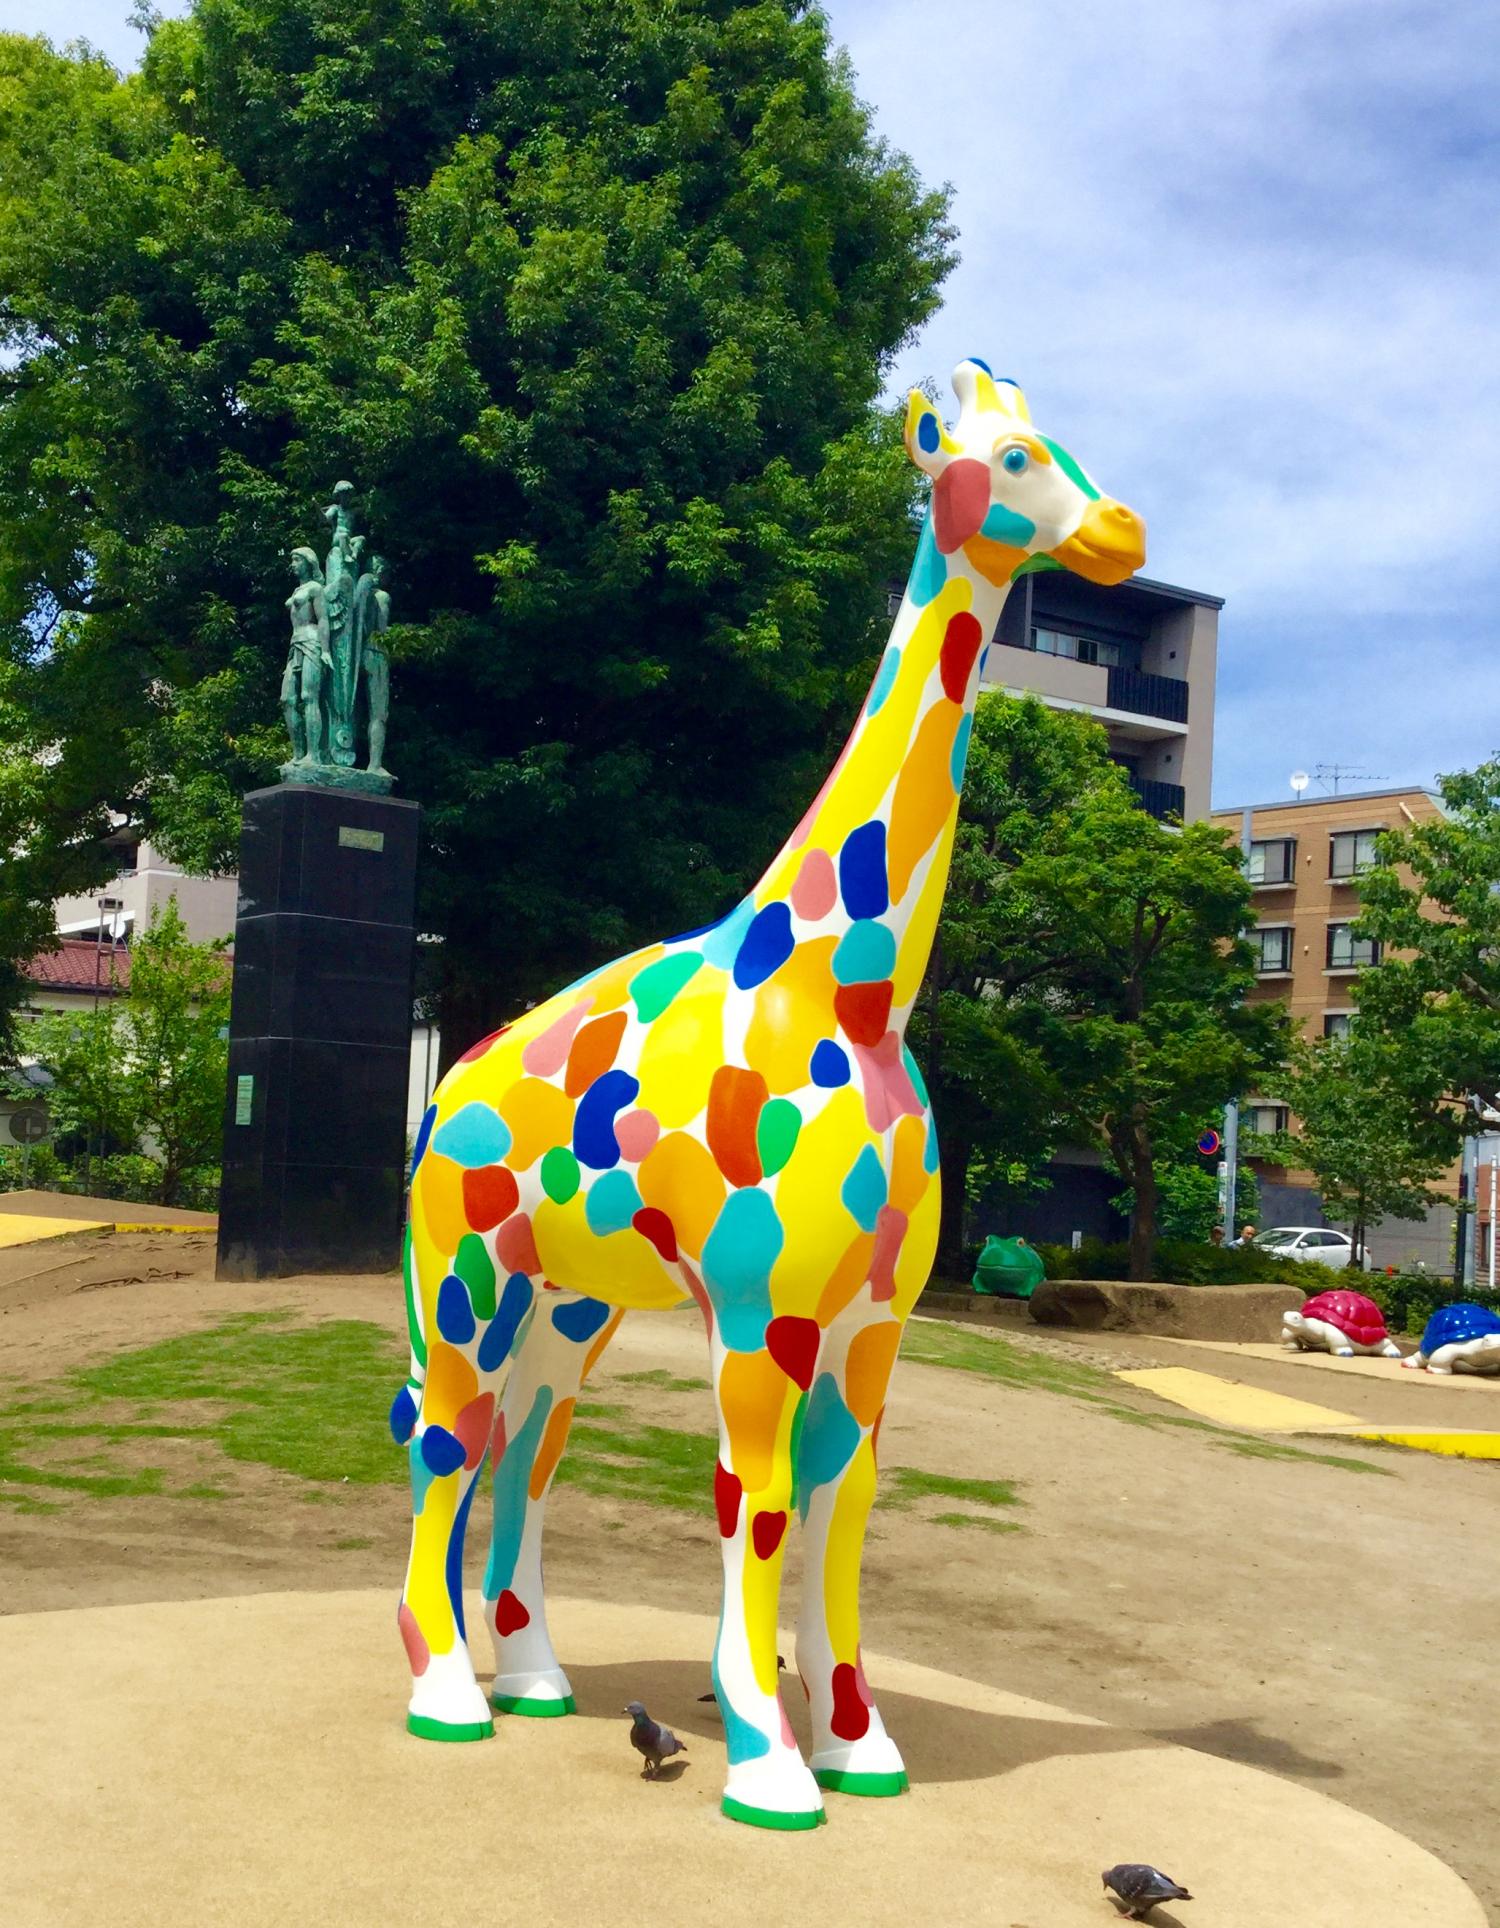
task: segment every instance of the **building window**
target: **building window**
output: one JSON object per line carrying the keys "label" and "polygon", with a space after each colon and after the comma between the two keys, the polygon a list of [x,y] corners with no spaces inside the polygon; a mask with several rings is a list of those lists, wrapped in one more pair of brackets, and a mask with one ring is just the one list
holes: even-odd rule
{"label": "building window", "polygon": [[1324,1014],[1323,1023],[1323,1034],[1325,1038],[1339,1040],[1346,1039],[1350,1034],[1352,1014],[1348,1012],[1329,1012]]}
{"label": "building window", "polygon": [[1121,662],[1120,646],[1115,642],[1099,640],[1041,627],[1033,627],[1031,646],[1037,652],[1104,667],[1118,667]]}
{"label": "building window", "polygon": [[1241,1114],[1241,1129],[1248,1136],[1269,1136],[1286,1133],[1289,1121],[1289,1108],[1284,1105],[1265,1103],[1256,1103],[1243,1107]]}
{"label": "building window", "polygon": [[1256,950],[1256,970],[1260,975],[1290,971],[1291,965],[1292,931],[1290,927],[1261,927],[1251,934],[1251,941]]}
{"label": "building window", "polygon": [[1336,880],[1354,879],[1373,866],[1376,860],[1375,845],[1380,832],[1376,828],[1335,833],[1330,837],[1330,878]]}
{"label": "building window", "polygon": [[1294,881],[1295,867],[1296,839],[1286,838],[1251,842],[1246,867],[1247,878],[1254,885],[1282,884]]}
{"label": "building window", "polygon": [[1331,970],[1358,970],[1378,962],[1380,949],[1378,942],[1371,939],[1354,937],[1352,924],[1347,923],[1333,923],[1328,926],[1327,947],[1327,968]]}

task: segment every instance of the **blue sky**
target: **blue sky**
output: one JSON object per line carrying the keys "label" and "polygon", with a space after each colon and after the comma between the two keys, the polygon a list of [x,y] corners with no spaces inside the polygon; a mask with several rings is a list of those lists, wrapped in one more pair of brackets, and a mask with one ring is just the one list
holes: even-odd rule
{"label": "blue sky", "polygon": [[[893,371],[893,385],[946,375],[959,357],[975,353],[1025,384],[1037,419],[1148,520],[1151,575],[1223,595],[1214,796],[1219,805],[1286,797],[1289,771],[1334,762],[1369,772],[1370,783],[1424,782],[1500,751],[1500,37],[1491,0],[1136,0],[1074,0],[1066,10],[1039,0],[829,0],[828,10],[882,134],[913,157],[924,179],[953,183],[962,257],[941,310]],[[0,0],[0,24],[90,39],[123,65],[136,58],[140,37],[123,23],[129,0]]]}

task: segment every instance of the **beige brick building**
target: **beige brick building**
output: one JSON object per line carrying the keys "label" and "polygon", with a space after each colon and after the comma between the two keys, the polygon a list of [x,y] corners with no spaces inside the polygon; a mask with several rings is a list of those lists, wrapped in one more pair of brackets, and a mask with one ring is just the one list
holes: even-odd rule
{"label": "beige brick building", "polygon": [[[1252,998],[1284,1000],[1305,1037],[1338,1035],[1355,1009],[1353,986],[1360,969],[1378,959],[1379,945],[1354,937],[1352,926],[1359,913],[1359,876],[1373,861],[1378,833],[1432,820],[1443,813],[1439,797],[1423,788],[1373,789],[1255,806],[1249,811],[1250,870],[1257,916],[1258,980]],[[1434,1270],[1449,1264],[1455,1212],[1447,1205],[1433,1208],[1426,1224],[1389,1220],[1369,1239],[1374,1264],[1403,1264],[1419,1258]],[[1309,1175],[1256,1164],[1262,1183],[1262,1223],[1319,1225],[1326,1222]],[[1255,1163],[1254,1136],[1296,1126],[1284,1102],[1275,1091],[1253,1095],[1241,1107],[1242,1156]],[[1244,811],[1216,811],[1211,820],[1241,839]],[[1440,1188],[1457,1197],[1457,1165]]]}

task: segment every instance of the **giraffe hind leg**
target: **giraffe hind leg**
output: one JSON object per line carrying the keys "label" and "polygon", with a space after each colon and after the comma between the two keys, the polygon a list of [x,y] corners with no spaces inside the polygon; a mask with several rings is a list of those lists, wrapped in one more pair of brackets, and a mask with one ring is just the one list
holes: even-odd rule
{"label": "giraffe hind leg", "polygon": [[544,1515],[548,1493],[566,1443],[580,1386],[616,1331],[624,1312],[578,1294],[542,1290],[538,1281],[535,1302],[516,1341],[514,1361],[492,1440],[493,1532],[483,1589],[485,1617],[494,1643],[495,1675],[489,1700],[501,1712],[546,1718],[575,1711],[571,1686],[555,1655],[547,1627],[542,1560]]}

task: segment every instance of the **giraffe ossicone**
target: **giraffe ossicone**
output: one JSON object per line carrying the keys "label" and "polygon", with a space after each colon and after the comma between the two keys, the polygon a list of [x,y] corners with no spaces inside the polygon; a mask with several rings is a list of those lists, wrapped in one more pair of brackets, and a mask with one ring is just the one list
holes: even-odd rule
{"label": "giraffe ossicone", "polygon": [[[860,1657],[859,1580],[881,1418],[904,1323],[930,1273],[939,1227],[938,1145],[921,1073],[903,1041],[941,910],[982,663],[1011,584],[1027,570],[1060,566],[1100,583],[1121,582],[1144,563],[1143,523],[1102,491],[1064,446],[1036,430],[1020,388],[970,359],[954,372],[959,414],[950,428],[923,394],[909,397],[905,444],[933,488],[904,599],[859,718],[827,781],[755,888],[708,930],[654,944],[591,973],[467,1052],[442,1081],[417,1138],[405,1270],[412,1364],[390,1419],[412,1467],[413,1537],[399,1620],[413,1678],[407,1725],[423,1737],[466,1741],[492,1732],[491,1710],[548,1716],[572,1710],[572,1691],[547,1634],[541,1555],[543,1512],[581,1386],[627,1310],[697,1302],[707,1326],[720,1435],[714,1489],[725,1593],[712,1670],[729,1754],[724,1812],[765,1828],[804,1829],[823,1820],[822,1789],[886,1796],[906,1787],[906,1769],[875,1705]],[[792,1529],[803,1533],[805,1577],[795,1652],[815,1736],[805,1764],[778,1694],[776,1627],[784,1546]],[[462,1600],[464,1533],[478,1481],[488,1473],[494,1516],[482,1596],[496,1663],[490,1698],[475,1681]]]}

